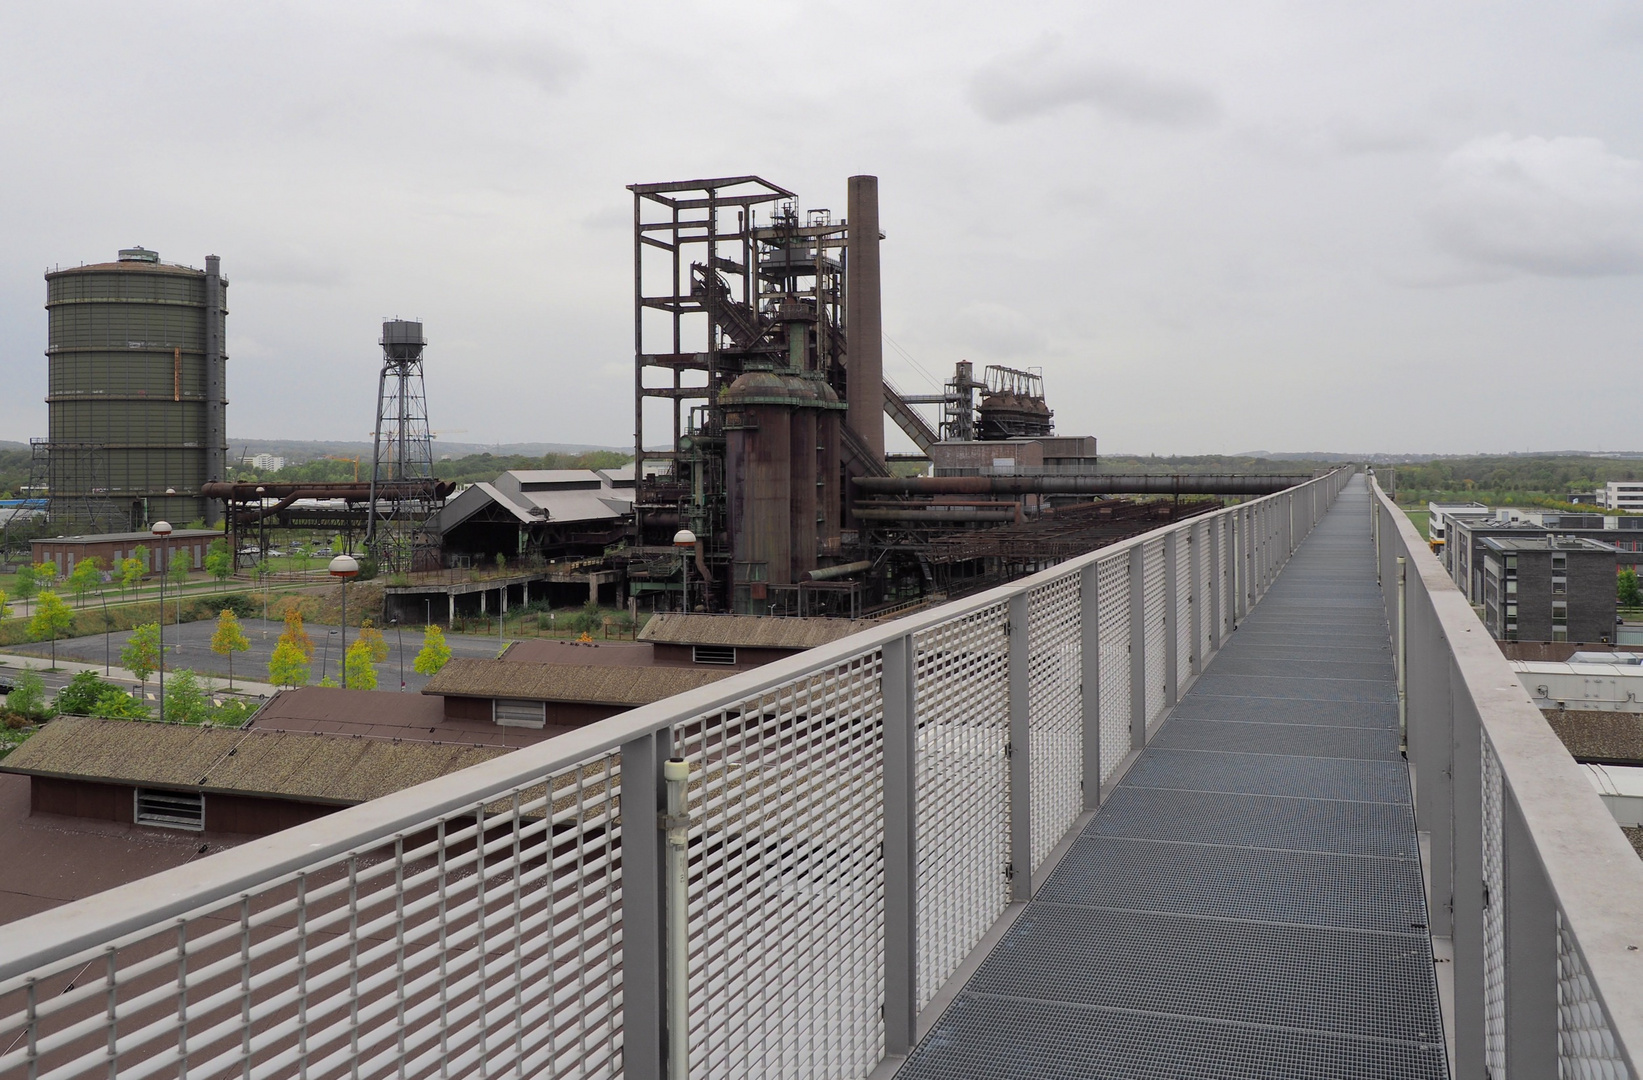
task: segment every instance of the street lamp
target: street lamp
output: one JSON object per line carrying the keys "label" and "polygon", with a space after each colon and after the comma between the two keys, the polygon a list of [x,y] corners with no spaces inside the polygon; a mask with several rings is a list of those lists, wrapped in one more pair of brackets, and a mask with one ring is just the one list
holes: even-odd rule
{"label": "street lamp", "polygon": [[[256,489],[258,500],[259,523],[260,529],[258,552],[259,571],[264,587],[263,637],[267,638],[268,590],[267,535],[265,488],[259,485]],[[234,556],[237,565],[237,551]]]}
{"label": "street lamp", "polygon": [[696,536],[689,528],[682,528],[676,532],[672,542],[680,550],[683,569],[683,611],[689,613],[689,597],[688,574],[691,551],[698,540]]}
{"label": "street lamp", "polygon": [[164,647],[163,630],[165,607],[165,595],[164,590],[167,566],[167,539],[173,530],[169,522],[162,520],[153,523],[150,532],[160,541],[160,617],[158,621],[159,631],[159,655],[157,664],[159,680],[158,698],[159,714],[162,721],[165,717],[164,706]]}
{"label": "street lamp", "polygon": [[403,693],[406,687],[404,675],[404,659],[403,632],[399,617],[395,617],[390,623],[397,629],[399,660],[401,690]]}
{"label": "street lamp", "polygon": [[342,684],[346,688],[346,587],[348,580],[359,573],[359,562],[348,554],[341,554],[333,558],[329,564],[329,574],[341,580],[342,594],[341,647],[342,653],[341,668],[343,672]]}

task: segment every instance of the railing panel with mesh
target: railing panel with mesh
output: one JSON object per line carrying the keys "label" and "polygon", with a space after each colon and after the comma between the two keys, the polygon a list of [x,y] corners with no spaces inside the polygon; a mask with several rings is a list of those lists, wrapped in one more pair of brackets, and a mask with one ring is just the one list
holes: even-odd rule
{"label": "railing panel with mesh", "polygon": [[[1643,864],[1570,753],[1518,684],[1516,676],[1456,585],[1399,508],[1374,485],[1369,526],[1393,634],[1407,633],[1399,663],[1406,665],[1408,742],[1419,827],[1433,833],[1432,848],[1451,852],[1447,865],[1430,868],[1435,933],[1454,938],[1453,995],[1457,1034],[1451,1050],[1457,1074],[1502,1077],[1550,1075],[1608,1080],[1638,1080],[1643,1041]],[[1397,615],[1400,591],[1408,630],[1400,632]]]}
{"label": "railing panel with mesh", "polygon": [[[1024,893],[1104,781],[1111,781],[1130,754],[1136,705],[1156,720],[1164,705],[1166,635],[1176,634],[1180,678],[1210,639],[1190,640],[1190,603],[1227,584],[1226,562],[1209,566],[1207,529],[1221,530],[1223,556],[1234,507],[1175,524],[1177,606],[1168,608],[1162,531],[1133,538],[975,597],[927,608],[828,644],[115,890],[0,928],[0,1075],[26,1077],[623,1077],[631,1058],[652,1072],[669,1045],[658,1005],[663,980],[660,757],[670,750],[688,763],[688,1057],[692,1074],[719,1077],[864,1077],[907,1041],[886,1020],[930,1006]],[[1025,658],[1027,767],[1011,755],[1011,657]],[[1145,682],[1131,680],[1131,561],[1142,556]],[[1012,805],[1030,808],[1031,867],[1012,868]],[[1095,639],[1099,692],[1084,696],[1084,647]],[[892,776],[887,732],[905,739],[906,772]],[[1011,599],[1025,609],[1027,642],[1012,649]],[[1313,480],[1328,505],[1346,473]],[[909,825],[892,861],[890,820]],[[1089,747],[1099,746],[1100,776],[1085,776]],[[886,669],[891,646],[905,674]]]}

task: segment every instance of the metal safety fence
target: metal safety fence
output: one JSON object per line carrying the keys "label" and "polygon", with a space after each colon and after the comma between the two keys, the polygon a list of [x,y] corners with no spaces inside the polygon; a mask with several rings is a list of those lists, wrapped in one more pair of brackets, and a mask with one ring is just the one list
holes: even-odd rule
{"label": "metal safety fence", "polygon": [[688,761],[688,1072],[699,1077],[865,1077],[887,1058],[906,1053],[984,937],[1043,880],[1056,847],[1134,758],[1167,711],[1329,506],[1349,474],[1339,470],[1280,493],[1186,519],[970,598],[931,608],[423,784],[0,928],[0,1076],[37,1077],[657,1077],[667,1074],[665,906],[665,760]]}
{"label": "metal safety fence", "polygon": [[1545,1077],[1636,1080],[1643,1051],[1643,865],[1608,810],[1521,685],[1498,646],[1406,516],[1374,483],[1368,523],[1376,544],[1377,569],[1394,637],[1418,827],[1429,842],[1427,885],[1432,935],[1453,944],[1452,1052],[1457,1080]]}

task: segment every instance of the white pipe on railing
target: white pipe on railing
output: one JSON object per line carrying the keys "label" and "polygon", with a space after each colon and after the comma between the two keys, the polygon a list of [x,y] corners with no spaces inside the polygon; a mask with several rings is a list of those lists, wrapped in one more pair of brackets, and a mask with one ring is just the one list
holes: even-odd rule
{"label": "white pipe on railing", "polygon": [[1397,556],[1397,655],[1396,664],[1399,731],[1399,749],[1401,756],[1408,757],[1407,673],[1407,560],[1402,556]]}
{"label": "white pipe on railing", "polygon": [[687,796],[690,768],[686,760],[674,756],[665,762],[663,771],[667,794],[666,839],[666,917],[667,951],[666,986],[667,1016],[667,1074],[670,1080],[689,1080],[689,971],[688,889],[689,881]]}

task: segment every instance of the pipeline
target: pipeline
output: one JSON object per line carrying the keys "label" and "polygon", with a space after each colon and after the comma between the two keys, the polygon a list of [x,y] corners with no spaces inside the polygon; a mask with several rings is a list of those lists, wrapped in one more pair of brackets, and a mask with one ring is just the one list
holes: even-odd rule
{"label": "pipeline", "polygon": [[1123,474],[1061,475],[1052,474],[1036,476],[882,477],[854,477],[851,481],[860,492],[882,495],[1007,495],[1040,494],[1090,495],[1123,494],[1258,496],[1272,494],[1313,480],[1312,475],[1185,474]]}
{"label": "pipeline", "polygon": [[872,560],[863,560],[830,567],[815,569],[808,572],[804,575],[806,581],[820,581],[833,580],[872,569],[873,564]]}
{"label": "pipeline", "polygon": [[[345,499],[364,503],[370,500],[370,482],[317,482],[253,483],[209,482],[200,486],[201,498],[249,502],[264,498],[284,498]],[[378,497],[426,497],[431,483],[434,497],[446,499],[455,489],[455,484],[448,481],[407,480],[378,483],[377,488]]]}
{"label": "pipeline", "polygon": [[973,522],[1018,523],[1023,519],[1018,508],[1011,506],[988,509],[976,507],[945,507],[940,504],[930,504],[930,509],[920,509],[918,503],[898,508],[877,507],[869,508],[858,507],[853,511],[856,518],[863,521],[923,522],[940,522],[944,523]]}

